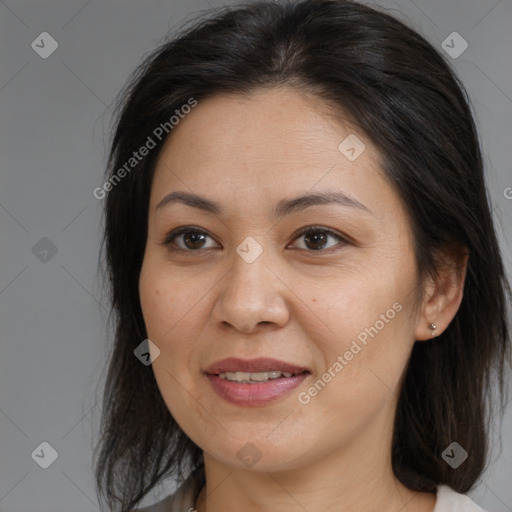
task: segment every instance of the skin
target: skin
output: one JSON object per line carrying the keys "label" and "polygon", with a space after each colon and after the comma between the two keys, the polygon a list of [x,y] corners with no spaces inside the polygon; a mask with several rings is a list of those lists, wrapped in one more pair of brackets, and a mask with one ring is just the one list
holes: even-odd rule
{"label": "skin", "polygon": [[[420,279],[413,252],[413,241],[409,219],[397,194],[383,176],[376,147],[355,125],[315,97],[287,86],[254,92],[250,97],[221,94],[201,101],[173,130],[159,157],[152,185],[148,217],[148,236],[139,284],[141,304],[148,336],[162,352],[151,364],[164,401],[183,430],[204,452],[207,483],[196,504],[197,512],[232,511],[308,510],[432,512],[436,495],[412,491],[401,484],[392,472],[390,454],[395,409],[403,372],[415,340],[432,340],[431,321],[441,334],[455,314],[461,301],[464,273],[445,270],[435,278]],[[244,358],[271,357],[307,367],[312,375],[287,395],[265,406],[245,407],[226,402],[215,393],[203,371],[214,362],[229,356]],[[396,302],[403,307],[306,406],[297,397],[320,378],[366,327],[372,326]],[[322,191],[338,191],[360,201],[369,211],[339,204],[315,205],[277,220],[271,212],[279,200]],[[155,209],[162,197],[176,190],[195,193],[222,204],[223,212],[220,216],[177,202]],[[208,232],[203,241],[189,242],[182,234],[165,247],[166,234],[180,226],[194,226]],[[356,134],[367,149],[352,163],[337,148],[349,134]],[[235,250],[246,237],[253,237],[264,250],[261,255],[249,264]],[[332,229],[347,241],[326,234],[323,244],[296,233],[306,225]],[[262,457],[252,466],[247,468],[236,455],[248,442],[255,445]]]}

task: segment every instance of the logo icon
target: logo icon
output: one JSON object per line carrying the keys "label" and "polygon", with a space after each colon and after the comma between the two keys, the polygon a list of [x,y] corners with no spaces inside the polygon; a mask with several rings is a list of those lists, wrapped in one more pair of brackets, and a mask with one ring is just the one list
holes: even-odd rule
{"label": "logo icon", "polygon": [[49,261],[57,252],[57,248],[53,242],[47,237],[42,237],[32,248],[32,252],[41,262],[45,263]]}
{"label": "logo icon", "polygon": [[46,469],[58,458],[58,452],[47,442],[43,442],[32,452],[31,457],[41,468]]}
{"label": "logo icon", "polygon": [[451,467],[455,469],[461,465],[468,457],[468,452],[464,450],[464,448],[456,442],[452,442],[442,453],[442,457]]}
{"label": "logo icon", "polygon": [[248,442],[237,452],[237,458],[248,468],[252,467],[261,459],[262,455],[261,451],[252,443]]}
{"label": "logo icon", "polygon": [[58,47],[58,42],[47,32],[43,32],[37,36],[31,44],[32,49],[42,58],[45,59],[49,57]]}
{"label": "logo icon", "polygon": [[351,162],[356,160],[366,149],[364,143],[354,134],[350,134],[339,144],[338,148],[341,153]]}
{"label": "logo icon", "polygon": [[443,49],[451,58],[456,59],[464,53],[468,47],[467,41],[457,32],[452,32],[442,43],[441,45]]}
{"label": "logo icon", "polygon": [[135,356],[145,365],[148,366],[154,362],[161,352],[159,348],[150,340],[146,339],[138,345],[134,351]]}
{"label": "logo icon", "polygon": [[236,251],[247,263],[251,263],[255,261],[263,251],[262,247],[255,239],[251,237],[247,237],[240,243],[236,249]]}

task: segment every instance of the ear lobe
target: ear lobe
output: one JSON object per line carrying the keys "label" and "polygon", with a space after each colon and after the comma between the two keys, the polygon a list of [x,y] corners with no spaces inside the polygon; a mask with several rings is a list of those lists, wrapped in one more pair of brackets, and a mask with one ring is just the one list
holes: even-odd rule
{"label": "ear lobe", "polygon": [[434,274],[427,276],[424,286],[424,297],[414,334],[416,340],[425,340],[432,339],[443,332],[450,323],[459,309],[462,299],[469,255],[465,248],[461,250],[460,246],[456,248],[445,249],[438,259],[439,263]]}

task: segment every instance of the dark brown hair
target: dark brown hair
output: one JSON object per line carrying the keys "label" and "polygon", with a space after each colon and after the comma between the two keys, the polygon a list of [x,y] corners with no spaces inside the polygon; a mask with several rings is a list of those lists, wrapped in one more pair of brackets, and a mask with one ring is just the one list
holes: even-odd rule
{"label": "dark brown hair", "polygon": [[[138,282],[146,242],[149,196],[155,164],[165,137],[119,180],[119,171],[162,123],[193,98],[198,101],[219,92],[249,95],[258,89],[290,84],[341,107],[374,143],[382,156],[383,172],[402,199],[412,223],[418,268],[422,276],[436,273],[438,252],[454,244],[470,253],[462,302],[455,318],[435,342],[415,342],[405,373],[395,419],[392,453],[393,470],[403,484],[414,490],[435,492],[438,484],[447,484],[459,492],[469,491],[485,467],[492,391],[497,388],[502,406],[504,402],[503,374],[511,359],[507,313],[510,291],[502,263],[485,186],[481,149],[465,89],[443,58],[423,37],[390,15],[353,1],[335,0],[253,2],[210,12],[151,53],[137,69],[120,96],[106,177],[112,185],[105,200],[105,268],[115,335],[104,391],[101,437],[94,455],[99,498],[107,502],[109,510],[130,511],[155,485],[168,476],[183,478],[185,472],[200,465],[203,453],[178,426],[164,403],[150,366],[143,366],[133,351],[147,337],[139,300]],[[470,454],[467,460],[455,470],[442,459],[441,452],[455,440]]]}

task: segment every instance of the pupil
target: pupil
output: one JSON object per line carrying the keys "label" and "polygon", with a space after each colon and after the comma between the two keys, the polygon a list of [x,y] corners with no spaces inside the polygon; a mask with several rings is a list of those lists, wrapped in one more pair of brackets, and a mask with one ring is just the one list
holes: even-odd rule
{"label": "pupil", "polygon": [[198,242],[200,242],[204,241],[204,235],[199,233],[194,234],[188,233],[184,236],[185,241],[185,245],[186,243],[187,247],[190,241],[193,249],[194,245]]}
{"label": "pupil", "polygon": [[[322,246],[326,243],[326,237],[325,233],[319,232],[312,232],[312,234],[310,234],[306,235],[305,239],[307,244],[311,241],[315,244]],[[313,247],[314,249],[318,249],[320,247]]]}

